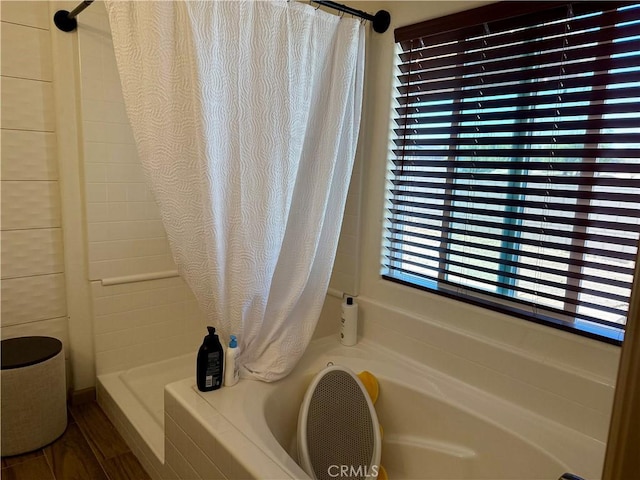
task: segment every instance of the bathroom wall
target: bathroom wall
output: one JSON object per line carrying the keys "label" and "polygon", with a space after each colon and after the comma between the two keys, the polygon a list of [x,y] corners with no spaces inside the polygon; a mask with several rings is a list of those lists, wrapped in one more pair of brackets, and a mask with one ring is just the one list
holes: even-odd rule
{"label": "bathroom wall", "polygon": [[2,117],[1,146],[2,165],[1,176],[2,231],[1,338],[32,335],[46,335],[62,339],[68,358],[70,349],[68,329],[58,167],[49,8],[47,2],[29,2],[3,1],[1,5],[1,113]]}
{"label": "bathroom wall", "polygon": [[205,332],[205,321],[188,287],[177,275],[157,206],[146,184],[125,110],[106,11],[103,2],[97,1],[79,17],[78,38],[80,78],[80,99],[88,255],[88,276],[91,287],[96,365],[97,375],[195,351]]}
{"label": "bathroom wall", "polygon": [[[603,441],[607,435],[619,355],[618,347],[465,304],[384,280],[380,276],[382,225],[384,206],[394,59],[393,28],[480,5],[487,2],[400,1],[386,2],[349,2],[358,9],[374,12],[383,8],[391,12],[392,25],[385,34],[368,36],[365,104],[368,110],[362,125],[361,152],[363,160],[362,215],[359,280],[360,334],[407,356],[411,361],[429,365],[473,385]],[[337,331],[340,299],[327,295],[324,323],[333,322]]]}

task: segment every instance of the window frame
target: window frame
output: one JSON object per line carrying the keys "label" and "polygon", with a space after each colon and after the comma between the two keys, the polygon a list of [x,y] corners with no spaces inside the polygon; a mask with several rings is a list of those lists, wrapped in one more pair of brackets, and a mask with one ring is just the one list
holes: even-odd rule
{"label": "window frame", "polygon": [[[447,248],[440,248],[440,265],[448,265],[438,269],[438,279],[413,278],[409,275],[390,275],[384,273],[385,267],[390,267],[395,261],[382,259],[382,278],[387,280],[459,300],[521,318],[613,344],[620,345],[624,337],[624,324],[618,329],[609,329],[606,325],[592,324],[586,321],[580,321],[572,318],[545,314],[543,307],[532,315],[499,300],[490,292],[467,294],[464,286],[445,285],[441,281],[446,279],[450,265],[446,257],[451,251]],[[539,2],[522,4],[522,2],[501,2],[413,25],[396,30],[396,40],[398,49],[403,37],[407,39],[418,29],[423,30],[426,24],[431,28],[436,28],[444,32],[499,19],[506,19],[551,7],[556,8],[569,3],[553,2]],[[576,291],[565,290],[564,308],[568,305],[567,296],[579,297],[583,288],[584,270],[587,263],[585,259],[586,253],[580,253],[581,261],[570,261],[570,274],[566,280],[575,284]],[[384,228],[383,233],[383,257],[394,241],[402,242],[402,233]],[[514,252],[513,243],[500,255],[508,257],[506,262],[500,262],[501,268],[507,268],[519,254]],[[451,232],[445,224],[440,231],[441,245],[451,243]],[[576,201],[591,203],[593,195],[593,185],[590,185],[586,196],[580,198]],[[445,189],[443,198],[453,197],[455,186],[455,180]],[[452,107],[462,99],[463,89],[456,89],[457,95],[452,101]],[[450,138],[458,138],[459,131],[452,122]],[[498,272],[498,278],[502,278],[507,284],[515,279]],[[393,177],[392,168],[387,169],[387,182],[391,182]],[[385,220],[393,219],[398,213],[386,212]],[[571,236],[572,245],[587,241]],[[451,176],[457,167],[447,167],[447,176]],[[608,2],[608,4],[628,4],[634,2]],[[589,212],[583,212],[585,220],[589,223]],[[582,228],[585,232],[588,227],[573,225],[573,229]],[[449,153],[449,158],[455,161],[457,155]],[[395,101],[400,95],[394,95],[394,108],[398,106]],[[450,217],[443,217],[442,222],[450,222]],[[572,248],[569,255],[576,255],[576,250]],[[451,145],[456,142],[450,142],[448,149],[451,150]],[[580,162],[590,159],[585,156]],[[504,3],[509,3],[509,7],[505,8]],[[387,195],[392,195],[388,187]],[[450,209],[442,209],[449,214]],[[385,207],[388,211],[389,200]],[[523,95],[532,95],[529,91]],[[579,307],[575,304],[574,312]],[[594,102],[590,99],[589,106]],[[394,158],[389,158],[390,164]],[[408,88],[405,96],[409,95]],[[580,190],[585,186],[579,185]],[[394,128],[392,119],[392,133]],[[514,129],[513,134],[518,134]]]}

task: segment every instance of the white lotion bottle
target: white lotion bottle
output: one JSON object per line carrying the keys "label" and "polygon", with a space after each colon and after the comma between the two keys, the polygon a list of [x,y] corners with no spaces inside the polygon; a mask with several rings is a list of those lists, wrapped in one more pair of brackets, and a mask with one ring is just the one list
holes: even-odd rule
{"label": "white lotion bottle", "polygon": [[224,385],[227,386],[233,386],[239,381],[239,367],[237,362],[237,358],[239,351],[237,344],[237,339],[235,335],[230,335],[230,341],[225,353],[225,362]]}
{"label": "white lotion bottle", "polygon": [[354,301],[353,297],[346,297],[345,301],[342,304],[340,339],[341,343],[346,346],[354,346],[357,342],[358,312],[358,305]]}

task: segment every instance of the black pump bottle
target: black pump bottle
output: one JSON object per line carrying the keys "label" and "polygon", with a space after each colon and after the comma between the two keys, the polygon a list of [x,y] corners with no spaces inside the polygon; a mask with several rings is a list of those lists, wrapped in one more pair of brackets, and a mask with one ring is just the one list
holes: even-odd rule
{"label": "black pump bottle", "polygon": [[215,328],[208,326],[207,328],[209,333],[204,339],[197,356],[197,370],[196,374],[197,386],[199,390],[204,392],[218,389],[222,386],[223,380],[223,369],[224,355],[222,346],[216,333]]}

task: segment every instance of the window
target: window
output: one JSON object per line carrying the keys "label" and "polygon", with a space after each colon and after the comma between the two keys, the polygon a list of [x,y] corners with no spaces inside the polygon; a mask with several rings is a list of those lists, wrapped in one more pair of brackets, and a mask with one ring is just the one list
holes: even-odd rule
{"label": "window", "polygon": [[624,2],[503,2],[397,29],[398,63],[382,273],[385,278],[613,343],[623,340],[640,230],[640,5]]}

